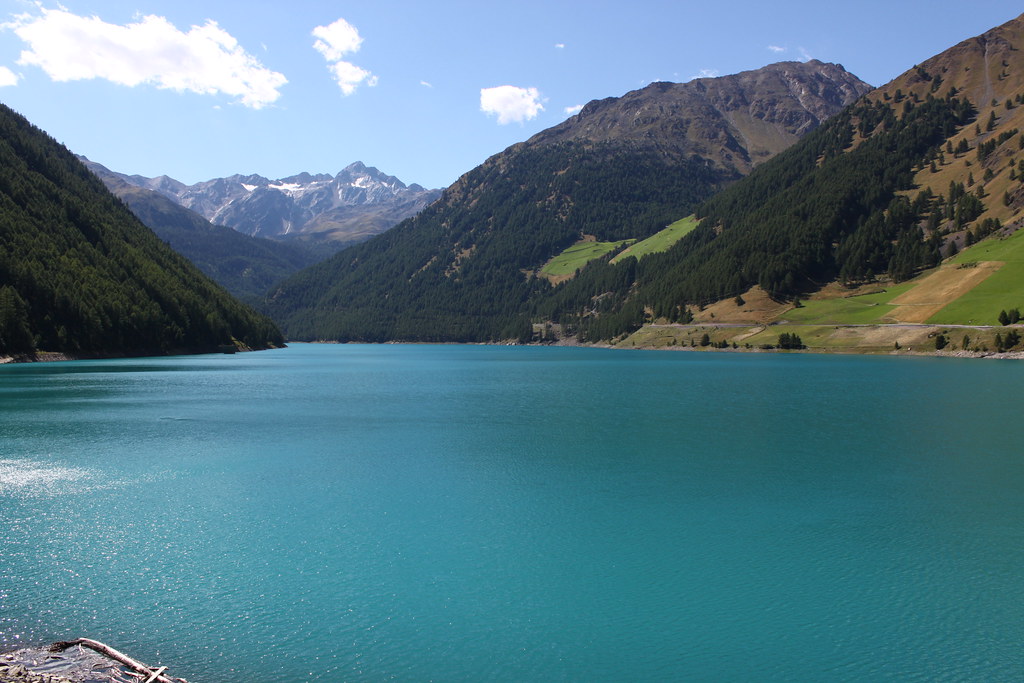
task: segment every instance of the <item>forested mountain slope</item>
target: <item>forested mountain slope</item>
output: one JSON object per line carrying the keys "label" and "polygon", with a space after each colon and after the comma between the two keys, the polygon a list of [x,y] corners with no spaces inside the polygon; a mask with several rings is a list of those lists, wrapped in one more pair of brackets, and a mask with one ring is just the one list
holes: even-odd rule
{"label": "forested mountain slope", "polygon": [[83,355],[194,352],[238,344],[257,349],[283,343],[275,324],[237,301],[158,238],[71,153],[9,108],[0,105],[0,355],[29,354],[41,350]]}
{"label": "forested mountain slope", "polygon": [[[586,314],[584,306],[547,310],[605,337],[636,328],[646,320],[686,321],[695,307],[741,294],[756,285],[778,300],[803,296],[836,279],[849,288],[881,276],[897,284],[988,236],[1004,237],[1016,230],[1023,205],[1024,141],[1019,131],[1024,127],[1024,59],[1021,54],[1024,20],[1017,18],[976,38],[969,39],[911,69],[887,85],[872,92],[807,138],[697,208],[701,226],[668,251],[639,261],[635,280],[605,297],[603,305],[619,317],[613,327]],[[602,271],[599,265],[572,285],[579,289]]]}
{"label": "forested mountain slope", "polygon": [[[271,291],[269,309],[293,339],[468,341],[530,338],[536,308],[556,290],[534,273],[550,258],[580,239],[615,240],[650,236],[791,143],[870,88],[836,64],[788,62],[737,75],[680,84],[657,83],[624,96],[591,103],[566,122],[514,146],[467,173],[422,213],[380,236],[300,273]],[[616,277],[628,282],[636,262],[617,271]]]}

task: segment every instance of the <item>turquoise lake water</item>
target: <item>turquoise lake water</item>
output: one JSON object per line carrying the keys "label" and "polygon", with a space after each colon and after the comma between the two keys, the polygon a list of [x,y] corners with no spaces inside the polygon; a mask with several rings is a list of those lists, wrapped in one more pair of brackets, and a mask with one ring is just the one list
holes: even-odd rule
{"label": "turquoise lake water", "polygon": [[1024,362],[946,359],[449,346],[299,346],[248,354],[0,366],[0,648],[90,636],[197,683],[324,681],[667,681],[915,681],[1020,680],[1024,675],[1024,460],[1019,431]]}

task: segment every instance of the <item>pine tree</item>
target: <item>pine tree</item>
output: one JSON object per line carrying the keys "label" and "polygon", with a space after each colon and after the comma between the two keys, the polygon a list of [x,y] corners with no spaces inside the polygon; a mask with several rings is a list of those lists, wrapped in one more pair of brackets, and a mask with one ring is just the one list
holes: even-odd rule
{"label": "pine tree", "polygon": [[6,285],[0,288],[0,354],[7,354],[30,353],[34,351],[34,343],[30,330],[26,304],[12,285]]}

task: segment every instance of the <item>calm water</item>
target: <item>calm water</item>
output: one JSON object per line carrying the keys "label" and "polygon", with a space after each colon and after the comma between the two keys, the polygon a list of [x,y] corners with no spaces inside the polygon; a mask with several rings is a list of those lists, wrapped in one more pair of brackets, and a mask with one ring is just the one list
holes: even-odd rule
{"label": "calm water", "polygon": [[635,352],[550,348],[296,345],[290,349],[250,354],[5,366],[0,372],[0,647],[92,636],[198,683],[382,680],[598,680],[621,681],[1021,680],[1024,673],[1024,465],[1019,430],[1024,363],[937,359]]}

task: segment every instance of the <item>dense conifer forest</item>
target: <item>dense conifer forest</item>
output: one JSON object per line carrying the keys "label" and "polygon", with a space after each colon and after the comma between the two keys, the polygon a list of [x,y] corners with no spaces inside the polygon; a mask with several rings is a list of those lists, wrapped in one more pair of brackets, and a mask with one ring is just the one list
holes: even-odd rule
{"label": "dense conifer forest", "polygon": [[[551,284],[534,273],[546,260],[587,234],[601,241],[650,236],[712,194],[726,181],[736,179],[697,157],[679,162],[647,149],[625,150],[621,145],[564,142],[538,147],[524,147],[472,170],[422,213],[367,243],[349,248],[330,259],[298,274],[271,292],[268,311],[286,326],[290,338],[371,341],[403,340],[468,342],[531,338],[531,302],[551,295]],[[437,254],[439,242],[457,245],[447,253]]]}
{"label": "dense conifer forest", "polygon": [[[946,96],[896,102],[861,100],[743,179],[712,197],[713,191],[730,180],[696,158],[674,165],[652,152],[622,153],[622,149],[571,143],[524,149],[473,170],[423,213],[381,237],[295,276],[272,293],[271,309],[293,337],[350,340],[486,341],[535,339],[533,323],[552,322],[590,342],[633,331],[651,319],[688,322],[691,308],[737,295],[757,284],[778,299],[797,297],[838,278],[851,283],[885,272],[898,282],[941,260],[939,239],[926,239],[919,225],[934,212],[970,211],[976,196],[951,188],[948,198],[922,193],[911,200],[899,192],[912,188],[914,172],[933,157],[947,139],[976,116],[971,104],[951,90]],[[555,286],[533,275],[544,261],[587,234],[602,242],[645,237],[695,209],[701,225],[666,252],[611,262],[614,252],[589,264],[567,282]],[[438,254],[439,235],[457,246],[450,253]]]}
{"label": "dense conifer forest", "polygon": [[270,320],[238,302],[148,230],[89,170],[61,145],[8,108],[0,105],[0,355],[30,354],[40,350],[79,355],[110,355],[210,350],[240,343],[253,349],[284,343],[280,332]]}
{"label": "dense conifer forest", "polygon": [[[918,224],[942,206],[959,204],[965,196],[954,189],[948,199],[922,193],[912,200],[896,193],[913,188],[913,173],[959,128],[974,119],[973,105],[950,94],[945,99],[931,98],[916,104],[908,99],[898,116],[893,104],[865,102],[852,106],[789,149],[697,208],[700,226],[666,252],[617,264],[593,263],[576,280],[536,307],[536,312],[578,329],[586,340],[604,339],[636,329],[650,316],[680,322],[689,321],[688,308],[739,295],[756,284],[780,300],[798,296],[836,279],[854,281],[885,272],[897,282],[941,261],[938,238],[926,239]],[[591,305],[599,295],[600,307]]]}

